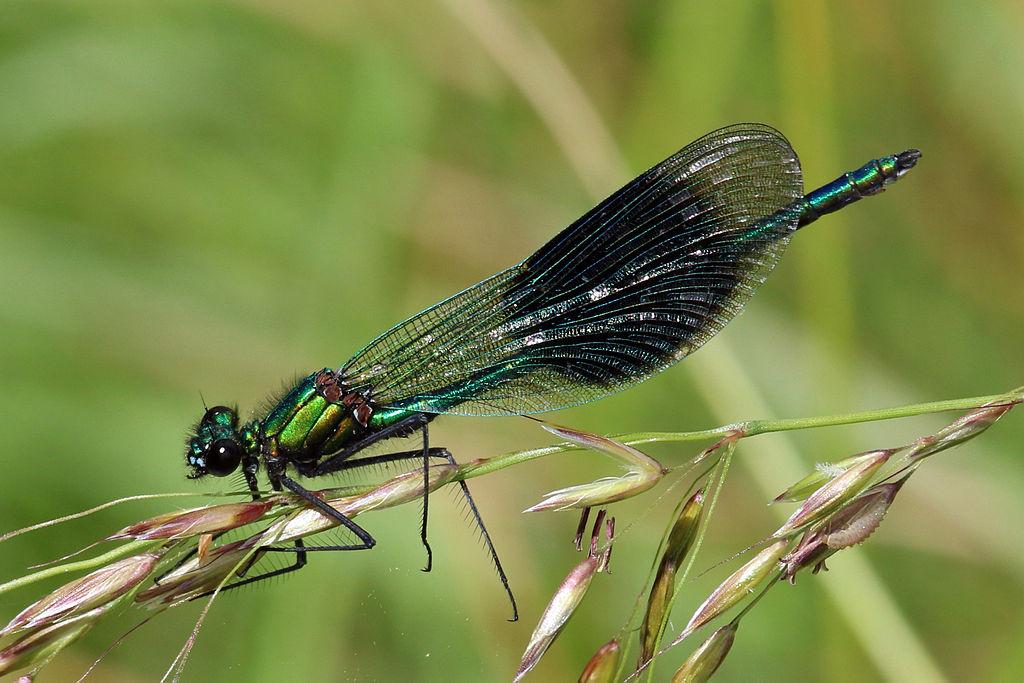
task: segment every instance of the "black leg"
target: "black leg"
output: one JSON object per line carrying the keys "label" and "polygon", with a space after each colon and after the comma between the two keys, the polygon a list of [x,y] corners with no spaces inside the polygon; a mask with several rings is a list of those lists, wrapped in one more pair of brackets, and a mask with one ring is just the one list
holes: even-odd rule
{"label": "black leg", "polygon": [[318,476],[344,469],[343,464],[353,455],[379,441],[409,433],[410,431],[421,430],[423,435],[423,446],[422,450],[424,490],[423,495],[423,510],[421,520],[421,541],[427,553],[427,563],[422,571],[429,572],[432,567],[432,551],[427,536],[427,528],[429,497],[429,460],[431,453],[427,424],[431,418],[424,414],[415,414],[379,431],[370,434],[320,463],[313,469],[304,473],[308,476]]}
{"label": "black leg", "polygon": [[[423,492],[423,499],[421,523],[421,541],[427,553],[427,561],[426,566],[421,570],[424,572],[430,572],[432,568],[432,550],[427,537],[428,512],[429,496],[429,463],[430,453],[428,427],[426,421],[422,425],[423,448],[422,452]],[[449,452],[449,460],[451,456]]]}
{"label": "black leg", "polygon": [[[259,552],[291,552],[296,554],[295,563],[289,566],[237,581],[222,588],[221,592],[296,571],[307,565],[307,552],[316,551],[346,551],[370,549],[376,544],[375,539],[365,530],[348,517],[335,509],[288,477],[281,475],[276,479],[280,484],[294,493],[328,517],[338,522],[354,533],[361,540],[360,544],[326,546],[307,548],[301,539],[295,539],[293,547],[264,547]],[[196,599],[210,595],[214,592],[208,591],[190,599]],[[258,557],[258,553],[254,558],[254,562]]]}
{"label": "black leg", "polygon": [[[331,518],[338,521],[356,534],[362,542],[358,544],[323,546],[307,548],[301,539],[296,539],[291,547],[265,547],[258,552],[290,552],[296,554],[296,560],[293,565],[243,579],[222,588],[221,592],[296,571],[304,567],[307,562],[306,552],[319,551],[344,551],[370,549],[377,543],[371,535],[346,516],[335,510],[292,480],[283,476],[279,478],[280,483],[298,495]],[[377,462],[370,463],[370,458],[355,462],[340,462],[338,470],[354,468],[415,457],[419,458],[422,453],[418,450],[407,453],[398,453],[371,458]],[[173,566],[154,580],[157,585],[167,575],[195,556],[197,549],[193,549]],[[246,478],[254,501],[260,498],[254,472],[246,468]],[[214,591],[209,591],[190,599],[196,599],[211,595]],[[445,454],[437,453],[431,457],[445,458]],[[253,562],[259,559],[256,555]],[[242,573],[248,570],[248,566]]]}
{"label": "black leg", "polygon": [[[317,551],[344,551],[372,548],[376,541],[365,530],[287,477],[281,476],[280,483],[332,518],[336,519],[359,536],[365,543],[357,545],[305,547],[300,539],[295,542],[295,547],[266,547],[261,552],[288,552],[297,554],[295,563],[291,566],[265,573],[255,577],[250,577],[226,586],[223,591],[295,571],[306,565],[306,553]],[[424,434],[424,449],[396,452],[352,460],[347,459],[370,443],[360,443],[355,450],[346,449],[306,474],[313,476],[333,473],[370,466],[421,458],[428,464],[429,458],[444,459],[453,465],[459,465],[453,456],[446,448],[429,448],[428,435]],[[513,610],[512,622],[518,620],[517,604],[495,547],[467,485],[463,480],[459,484],[475,522],[480,531]],[[430,551],[425,538],[426,518],[425,513],[421,530],[424,536],[424,543]]]}
{"label": "black leg", "polygon": [[[465,481],[458,482],[464,497],[485,545],[491,561],[495,563],[495,569],[512,606],[512,617],[509,622],[519,622],[519,608],[516,604],[514,595],[500,558],[481,515]],[[432,458],[441,458],[458,467],[459,463],[448,449],[429,449],[425,452],[417,451],[405,451],[338,463],[336,472],[385,463],[417,459],[422,456]],[[263,548],[265,552],[288,553],[302,553],[304,562],[304,553],[316,551],[330,552],[335,551],[352,550],[352,546],[320,546],[312,548]],[[264,574],[264,579],[294,570],[301,567],[288,567]],[[426,516],[424,514],[422,532],[426,534]],[[424,544],[429,552],[430,548],[424,537]],[[243,582],[236,584],[242,586]]]}
{"label": "black leg", "polygon": [[[518,621],[518,609],[514,596],[492,540],[487,530],[480,513],[465,481],[459,480],[459,485],[468,504],[472,515],[477,526],[480,530],[503,587],[510,601],[514,616],[509,621]],[[446,451],[448,461],[453,465],[457,465],[453,455]]]}
{"label": "black leg", "polygon": [[[274,548],[264,548],[254,556],[254,561],[258,559],[260,552],[275,550],[286,550],[296,553],[295,561],[292,565],[260,574],[252,577],[248,577],[227,585],[220,589],[219,593],[224,593],[230,590],[282,575],[297,571],[305,566],[307,562],[306,552],[311,549],[305,548],[301,539],[297,539],[294,547],[278,549]],[[190,598],[191,601],[212,595],[215,591],[211,590]]]}
{"label": "black leg", "polygon": [[[403,451],[359,458],[342,461],[334,464],[331,469],[325,472],[319,467],[315,468],[319,475],[330,474],[365,467],[421,458],[423,453],[421,449]],[[450,453],[446,448],[429,448],[428,457],[438,459],[448,460]],[[314,474],[302,472],[305,476],[314,476]]]}
{"label": "black leg", "polygon": [[[444,459],[453,465],[458,464],[452,454],[446,448],[429,448],[425,451],[417,450],[403,451],[356,459],[337,461],[332,464],[330,469],[323,473],[333,473],[368,466],[420,458],[425,452],[427,457]],[[492,540],[466,483],[460,480],[459,484],[475,522],[480,531],[502,584],[509,598],[513,611],[512,621],[516,621],[518,617],[517,605],[509,583]],[[292,552],[293,548],[267,548],[279,552]],[[325,551],[333,547],[323,547]],[[322,464],[317,470],[323,470]],[[424,530],[426,521],[424,518]]]}
{"label": "black leg", "polygon": [[360,550],[373,548],[376,542],[372,535],[344,514],[329,505],[321,499],[286,476],[282,475],[279,478],[280,483],[326,516],[336,521],[350,530],[360,539],[361,543],[348,546],[338,546],[336,550]]}
{"label": "black leg", "polygon": [[335,454],[318,464],[315,468],[308,472],[305,476],[318,476],[338,470],[338,465],[376,442],[401,435],[406,435],[423,427],[431,419],[425,414],[415,414],[394,424],[372,433]]}

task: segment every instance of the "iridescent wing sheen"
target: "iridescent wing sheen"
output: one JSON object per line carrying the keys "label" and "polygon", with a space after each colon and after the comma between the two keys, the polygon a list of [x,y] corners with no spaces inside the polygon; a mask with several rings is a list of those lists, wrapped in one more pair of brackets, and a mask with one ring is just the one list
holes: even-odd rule
{"label": "iridescent wing sheen", "polygon": [[738,312],[778,261],[798,223],[795,202],[803,196],[800,163],[786,139],[772,128],[755,124],[740,124],[709,133],[635,179],[560,233],[528,259],[475,285],[397,325],[369,344],[340,370],[349,385],[368,392],[378,404],[411,411],[471,415],[512,415],[551,411],[592,401],[637,383],[684,358],[716,334]]}

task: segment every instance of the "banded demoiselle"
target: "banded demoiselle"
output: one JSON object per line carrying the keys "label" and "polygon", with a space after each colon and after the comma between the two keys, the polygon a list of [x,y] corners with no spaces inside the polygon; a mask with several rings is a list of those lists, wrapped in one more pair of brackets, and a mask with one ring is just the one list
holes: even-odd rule
{"label": "banded demoiselle", "polygon": [[[784,136],[766,125],[738,124],[709,133],[625,185],[522,262],[472,286],[390,328],[337,369],[321,369],[300,380],[267,414],[241,424],[237,411],[221,405],[207,410],[188,442],[186,455],[191,477],[226,476],[241,468],[254,497],[258,496],[257,475],[262,467],[274,490],[287,489],[351,531],[357,542],[315,550],[370,549],[376,541],[365,529],[309,492],[292,476],[315,477],[371,464],[422,457],[425,480],[430,457],[456,462],[448,450],[429,447],[428,424],[439,415],[524,415],[556,410],[593,401],[637,383],[687,357],[722,329],[740,310],[779,260],[794,232],[822,216],[882,190],[913,167],[921,155],[916,149],[874,160],[804,196],[799,159]],[[422,436],[422,448],[370,457],[353,458],[373,443],[416,433]],[[508,582],[464,481],[463,490],[511,599]],[[295,565],[240,580],[229,588],[302,567],[308,550],[297,542]],[[425,493],[421,531],[430,566]]]}

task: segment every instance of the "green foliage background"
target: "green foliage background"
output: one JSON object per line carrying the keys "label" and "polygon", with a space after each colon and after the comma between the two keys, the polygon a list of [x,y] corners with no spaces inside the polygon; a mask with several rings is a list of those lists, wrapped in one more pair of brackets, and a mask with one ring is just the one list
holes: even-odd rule
{"label": "green foliage background", "polygon": [[[742,120],[764,121],[786,132],[802,159],[808,188],[875,157],[915,145],[925,152],[920,167],[892,190],[800,233],[777,271],[741,317],[695,358],[630,392],[556,416],[557,421],[600,432],[695,429],[744,418],[829,413],[1008,390],[1024,379],[1024,230],[1024,12],[1016,2],[634,2],[451,0],[413,3],[4,0],[0,2],[0,420],[3,437],[0,527],[11,529],[131,493],[217,489],[218,482],[185,483],[181,442],[205,400],[252,409],[294,375],[338,363],[391,323],[522,258],[621,182],[712,128]],[[415,505],[365,518],[380,544],[373,552],[315,557],[305,572],[260,590],[226,596],[213,608],[187,670],[187,680],[507,680],[547,599],[577,558],[569,546],[574,516],[519,514],[547,490],[609,473],[600,457],[577,453],[516,468],[473,483],[518,595],[523,618],[515,625],[484,553],[450,496],[435,496],[434,573],[422,574]],[[745,622],[719,680],[932,680],[1018,680],[1024,675],[1023,416],[1013,413],[990,434],[924,467],[868,546],[833,560],[833,571],[773,592]],[[942,424],[938,417],[744,442],[701,566],[707,566],[768,532],[775,520],[763,503],[814,462],[909,440]],[[649,564],[672,502],[651,493],[616,510],[623,530],[613,563],[533,679],[573,680],[591,652],[616,631]],[[160,616],[105,659],[93,681],[156,680],[184,641],[198,612],[198,604]],[[4,578],[71,550],[167,504],[139,504],[9,542],[0,555]],[[432,437],[466,460],[551,440],[524,419],[439,420]],[[42,680],[72,680],[131,622],[131,615],[94,633],[56,661]],[[673,622],[680,627],[721,570],[689,587]],[[666,463],[681,462],[693,449],[651,448]],[[27,591],[2,600],[10,615],[38,595]],[[659,670],[664,677],[686,653],[681,647]]]}

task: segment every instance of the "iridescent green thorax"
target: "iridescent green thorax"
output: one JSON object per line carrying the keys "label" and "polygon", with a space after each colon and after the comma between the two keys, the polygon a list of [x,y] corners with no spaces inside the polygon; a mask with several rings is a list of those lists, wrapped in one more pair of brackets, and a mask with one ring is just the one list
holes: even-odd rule
{"label": "iridescent green thorax", "polygon": [[262,422],[262,430],[265,436],[276,436],[286,429],[298,411],[316,396],[316,390],[314,381],[314,375],[309,375],[301,380],[283,397],[279,401]]}
{"label": "iridescent green thorax", "polygon": [[367,420],[373,412],[362,398],[345,393],[333,372],[325,369],[303,378],[271,411],[260,427],[270,454],[299,462],[310,462],[343,449],[354,437],[367,429]]}

